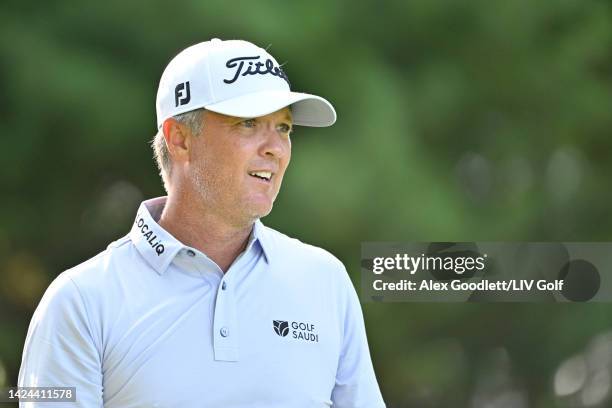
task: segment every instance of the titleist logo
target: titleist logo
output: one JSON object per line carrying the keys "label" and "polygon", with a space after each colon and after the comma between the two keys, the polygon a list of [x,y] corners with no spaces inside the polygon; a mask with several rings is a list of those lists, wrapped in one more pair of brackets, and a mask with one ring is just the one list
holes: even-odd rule
{"label": "titleist logo", "polygon": [[[239,76],[254,75],[263,75],[270,74],[282,78],[289,84],[288,78],[279,66],[275,66],[272,60],[267,58],[265,62],[258,61],[253,63],[253,60],[259,60],[261,56],[255,56],[253,57],[239,57],[231,59],[226,62],[226,67],[235,69],[234,75],[232,79],[224,79],[223,81],[228,84],[234,83],[238,78]],[[246,61],[249,64],[244,69]]]}

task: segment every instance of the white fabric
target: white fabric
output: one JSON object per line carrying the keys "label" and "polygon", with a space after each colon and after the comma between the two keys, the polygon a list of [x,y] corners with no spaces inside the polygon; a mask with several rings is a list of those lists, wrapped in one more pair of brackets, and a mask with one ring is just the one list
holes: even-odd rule
{"label": "white fabric", "polygon": [[[46,291],[32,319],[28,332],[18,382],[18,386],[55,386],[76,387],[77,403],[52,403],[53,407],[268,407],[288,408],[305,407],[375,408],[384,406],[371,362],[360,305],[355,291],[342,263],[329,253],[286,236],[256,222],[246,249],[225,273],[203,253],[182,244],[156,223],[165,203],[165,197],[145,201],[140,207],[131,232],[91,259],[59,275]],[[23,403],[24,407],[36,407],[36,403]]]}
{"label": "white fabric", "polygon": [[156,101],[157,123],[159,129],[165,120],[173,116],[199,108],[205,108],[209,110],[231,116],[250,118],[266,115],[288,106],[292,107],[293,124],[298,125],[320,127],[332,125],[336,119],[336,114],[332,105],[326,100],[320,97],[304,93],[292,92],[287,78],[277,62],[267,51],[246,41],[213,39],[186,48],[171,60],[161,76]]}

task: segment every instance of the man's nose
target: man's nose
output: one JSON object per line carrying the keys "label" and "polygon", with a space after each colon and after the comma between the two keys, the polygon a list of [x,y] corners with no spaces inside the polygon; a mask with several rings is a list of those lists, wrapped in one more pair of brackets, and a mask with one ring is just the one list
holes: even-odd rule
{"label": "man's nose", "polygon": [[287,137],[283,135],[275,129],[266,129],[265,131],[264,142],[262,146],[262,152],[264,156],[270,156],[278,158],[282,158],[287,155],[288,143],[284,138]]}

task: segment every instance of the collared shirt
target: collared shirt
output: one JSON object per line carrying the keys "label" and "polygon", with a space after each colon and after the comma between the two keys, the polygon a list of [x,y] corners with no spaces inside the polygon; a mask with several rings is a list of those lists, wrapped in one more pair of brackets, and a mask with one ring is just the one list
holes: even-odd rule
{"label": "collared shirt", "polygon": [[180,242],[156,223],[166,202],[166,196],[142,202],[130,233],[93,258],[59,275],[46,291],[34,314],[28,331],[18,382],[18,386],[55,386],[76,387],[77,404],[67,403],[69,407],[328,407],[384,407],[371,362],[360,305],[355,291],[342,263],[326,251],[288,237],[256,221],[246,248],[225,273],[205,254]]}

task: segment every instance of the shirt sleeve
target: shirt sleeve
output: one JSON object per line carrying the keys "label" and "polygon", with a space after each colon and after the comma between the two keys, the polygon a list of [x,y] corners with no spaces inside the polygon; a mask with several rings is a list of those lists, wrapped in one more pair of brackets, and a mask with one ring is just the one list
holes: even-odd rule
{"label": "shirt sleeve", "polygon": [[67,274],[63,273],[49,286],[32,317],[25,343],[18,381],[19,387],[76,387],[76,402],[57,402],[49,403],[29,402],[21,403],[20,407],[32,408],[52,406],[56,408],[65,407],[103,407],[101,362],[100,354],[93,340],[90,323],[81,294],[77,286]]}
{"label": "shirt sleeve", "polygon": [[344,324],[342,346],[332,397],[333,408],[384,408],[385,406],[375,375],[368,346],[362,310],[356,291],[346,271],[343,266],[345,291]]}

